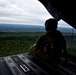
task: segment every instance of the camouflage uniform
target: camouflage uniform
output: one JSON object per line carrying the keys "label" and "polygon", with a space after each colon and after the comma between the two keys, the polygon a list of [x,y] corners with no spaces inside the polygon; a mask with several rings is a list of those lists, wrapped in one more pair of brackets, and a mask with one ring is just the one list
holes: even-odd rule
{"label": "camouflage uniform", "polygon": [[56,30],[54,31],[48,31],[38,39],[36,43],[33,45],[31,47],[29,52],[34,55],[37,56],[37,57],[47,61],[59,61],[62,53],[62,51],[63,49],[65,54],[66,52],[66,42],[60,31]]}

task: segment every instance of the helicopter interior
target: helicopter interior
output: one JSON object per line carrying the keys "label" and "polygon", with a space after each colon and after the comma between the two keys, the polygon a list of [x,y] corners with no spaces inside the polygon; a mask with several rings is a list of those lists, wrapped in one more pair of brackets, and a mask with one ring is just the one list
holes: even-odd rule
{"label": "helicopter interior", "polygon": [[[28,53],[24,53],[22,54],[18,54],[9,56],[3,57],[0,58],[0,75],[58,75],[56,74],[61,75],[76,75],[76,56],[75,56],[68,54],[68,60],[66,65],[62,64],[64,63],[64,57],[61,58],[61,62],[59,63],[51,63],[43,61]],[[66,0],[56,0],[58,1],[54,0],[39,0],[39,2],[41,2],[49,13],[57,20],[58,20],[58,21],[62,19],[63,20],[69,24],[71,26],[76,29],[76,20],[75,22],[76,15],[75,6],[74,2],[75,3],[74,1],[69,1],[67,4]]]}

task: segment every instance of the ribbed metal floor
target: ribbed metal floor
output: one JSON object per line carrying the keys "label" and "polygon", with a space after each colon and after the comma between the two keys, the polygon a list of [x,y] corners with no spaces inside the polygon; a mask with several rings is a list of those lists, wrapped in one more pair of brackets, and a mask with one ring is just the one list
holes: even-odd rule
{"label": "ribbed metal floor", "polygon": [[25,54],[21,54],[9,56],[0,58],[0,75],[76,75],[76,61],[75,60],[73,61],[69,58],[66,65],[62,64],[64,63],[64,58],[61,58],[61,62],[59,63],[51,63],[45,62],[41,60],[40,60],[37,58],[28,53],[23,53]]}

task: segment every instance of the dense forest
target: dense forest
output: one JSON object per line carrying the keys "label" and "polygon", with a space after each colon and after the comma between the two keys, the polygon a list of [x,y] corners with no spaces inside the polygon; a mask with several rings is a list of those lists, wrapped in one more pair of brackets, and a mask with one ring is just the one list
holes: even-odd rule
{"label": "dense forest", "polygon": [[[31,45],[35,43],[38,38],[43,34],[45,33],[43,32],[0,32],[0,57],[11,55],[23,53],[28,52],[29,49]],[[71,55],[76,55],[76,34],[73,34],[73,36],[69,33],[63,33],[64,36],[67,42],[67,47],[68,53],[73,54]]]}

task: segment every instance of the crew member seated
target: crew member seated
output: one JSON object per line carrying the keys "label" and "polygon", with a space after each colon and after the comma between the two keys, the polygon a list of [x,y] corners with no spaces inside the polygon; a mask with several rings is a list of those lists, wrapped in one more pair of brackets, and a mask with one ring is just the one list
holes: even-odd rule
{"label": "crew member seated", "polygon": [[29,52],[30,53],[40,59],[45,61],[60,62],[60,57],[61,59],[62,53],[63,53],[66,59],[67,52],[66,47],[66,41],[60,31],[57,30],[58,21],[57,21],[53,18],[49,18],[51,19],[46,20],[45,24],[45,28],[46,32],[41,36],[39,37],[35,44],[34,44],[30,47]]}

